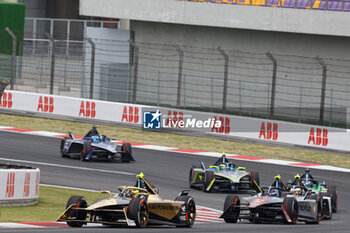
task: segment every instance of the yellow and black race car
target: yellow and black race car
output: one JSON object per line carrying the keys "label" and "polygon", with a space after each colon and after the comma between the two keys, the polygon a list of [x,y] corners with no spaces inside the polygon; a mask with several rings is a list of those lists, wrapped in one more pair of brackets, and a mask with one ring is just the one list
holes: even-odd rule
{"label": "yellow and black race car", "polygon": [[260,184],[259,173],[257,172],[247,172],[244,167],[238,167],[227,159],[225,153],[215,162],[215,164],[206,168],[202,161],[199,167],[194,166],[190,169],[189,180],[190,187],[195,188],[201,189],[205,192],[217,191],[242,192],[261,192],[259,185]]}
{"label": "yellow and black race car", "polygon": [[56,220],[65,222],[72,227],[81,227],[88,223],[101,223],[105,225],[119,225],[134,226],[142,228],[152,224],[161,225],[172,225],[184,227],[192,227],[195,221],[196,211],[195,203],[192,197],[188,195],[189,190],[182,190],[174,200],[166,200],[160,197],[157,188],[145,179],[142,172],[137,177],[136,186],[118,186],[119,193],[115,195],[111,195],[110,191],[101,191],[101,193],[107,193],[109,197],[99,199],[90,205],[88,205],[86,199],[81,196],[73,196],[68,200],[65,212]]}

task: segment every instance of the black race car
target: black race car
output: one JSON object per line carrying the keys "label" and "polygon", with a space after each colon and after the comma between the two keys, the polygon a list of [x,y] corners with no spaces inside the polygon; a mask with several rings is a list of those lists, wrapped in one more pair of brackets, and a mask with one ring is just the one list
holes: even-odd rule
{"label": "black race car", "polygon": [[322,196],[313,194],[304,186],[294,186],[293,189],[288,189],[284,183],[280,179],[279,174],[272,185],[268,187],[262,187],[262,192],[250,197],[245,197],[241,199],[238,195],[230,194],[226,197],[224,204],[224,211],[220,218],[222,218],[228,223],[235,223],[240,219],[247,219],[252,222],[256,223],[267,222],[278,222],[290,224],[294,224],[298,221],[302,221],[308,224],[318,224],[322,219],[322,213],[323,201]]}
{"label": "black race car", "polygon": [[135,161],[132,155],[132,146],[128,143],[124,143],[120,146],[104,135],[98,133],[96,126],[92,126],[94,127],[81,139],[76,139],[73,134],[74,133],[69,132],[69,137],[65,137],[61,140],[60,147],[60,156],[62,157],[79,158],[83,161],[89,161],[93,159],[99,159],[112,160],[117,159],[122,162],[128,162]]}

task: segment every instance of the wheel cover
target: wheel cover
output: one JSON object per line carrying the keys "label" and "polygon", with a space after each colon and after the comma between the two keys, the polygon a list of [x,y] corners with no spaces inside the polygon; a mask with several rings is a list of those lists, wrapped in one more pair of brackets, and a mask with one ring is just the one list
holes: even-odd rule
{"label": "wheel cover", "polygon": [[193,202],[191,200],[188,204],[186,214],[186,222],[191,225],[193,224],[195,217],[195,206]]}
{"label": "wheel cover", "polygon": [[138,218],[140,227],[146,227],[148,219],[148,210],[147,206],[145,202],[142,202],[139,207],[140,209]]}

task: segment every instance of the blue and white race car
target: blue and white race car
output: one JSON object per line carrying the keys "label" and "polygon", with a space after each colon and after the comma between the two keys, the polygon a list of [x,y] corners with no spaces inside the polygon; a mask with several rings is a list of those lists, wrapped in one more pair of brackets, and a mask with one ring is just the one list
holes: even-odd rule
{"label": "blue and white race car", "polygon": [[61,140],[60,147],[60,156],[62,157],[79,158],[83,161],[89,161],[93,159],[98,159],[112,160],[117,159],[122,162],[126,162],[135,161],[132,155],[132,146],[128,143],[124,143],[120,146],[113,142],[107,137],[97,132],[96,126],[92,126],[94,127],[81,139],[76,139],[73,134],[74,133],[69,132],[69,137],[65,137]]}

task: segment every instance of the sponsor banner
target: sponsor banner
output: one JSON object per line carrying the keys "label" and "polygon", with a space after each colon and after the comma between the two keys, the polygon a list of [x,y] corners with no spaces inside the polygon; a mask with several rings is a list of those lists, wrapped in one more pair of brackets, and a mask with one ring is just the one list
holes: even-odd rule
{"label": "sponsor banner", "polygon": [[38,168],[34,169],[0,169],[0,202],[7,201],[16,200],[35,199],[39,197],[40,170]]}
{"label": "sponsor banner", "polygon": [[33,93],[14,91],[5,91],[2,99],[0,102],[0,107],[9,110],[17,110],[35,113],[49,114],[51,116],[64,116],[100,120],[126,124],[137,125],[145,129],[160,129],[164,130],[175,129],[182,131],[194,132],[198,132],[206,134],[220,135],[224,137],[236,137],[257,140],[290,144],[295,145],[346,151],[350,151],[350,144],[348,143],[349,133],[347,130],[329,127],[325,127],[287,122],[221,114],[182,110],[170,108],[156,107],[85,99],[51,95],[46,95]]}
{"label": "sponsor banner", "polygon": [[350,145],[347,141],[350,135],[348,131],[344,129],[286,122],[274,120],[268,120],[256,118],[227,115],[223,114],[207,113],[186,110],[172,109],[173,108],[143,107],[142,129],[173,129],[206,133],[230,137],[237,137],[263,141],[276,142],[304,146],[346,151],[350,151]]}
{"label": "sponsor banner", "polygon": [[53,116],[55,115],[100,120],[140,125],[141,123],[142,105],[132,105],[128,104],[111,102],[69,97],[61,96],[40,94],[34,93],[15,91],[5,91],[2,99],[0,102],[0,108],[3,108],[28,112],[46,114]]}

